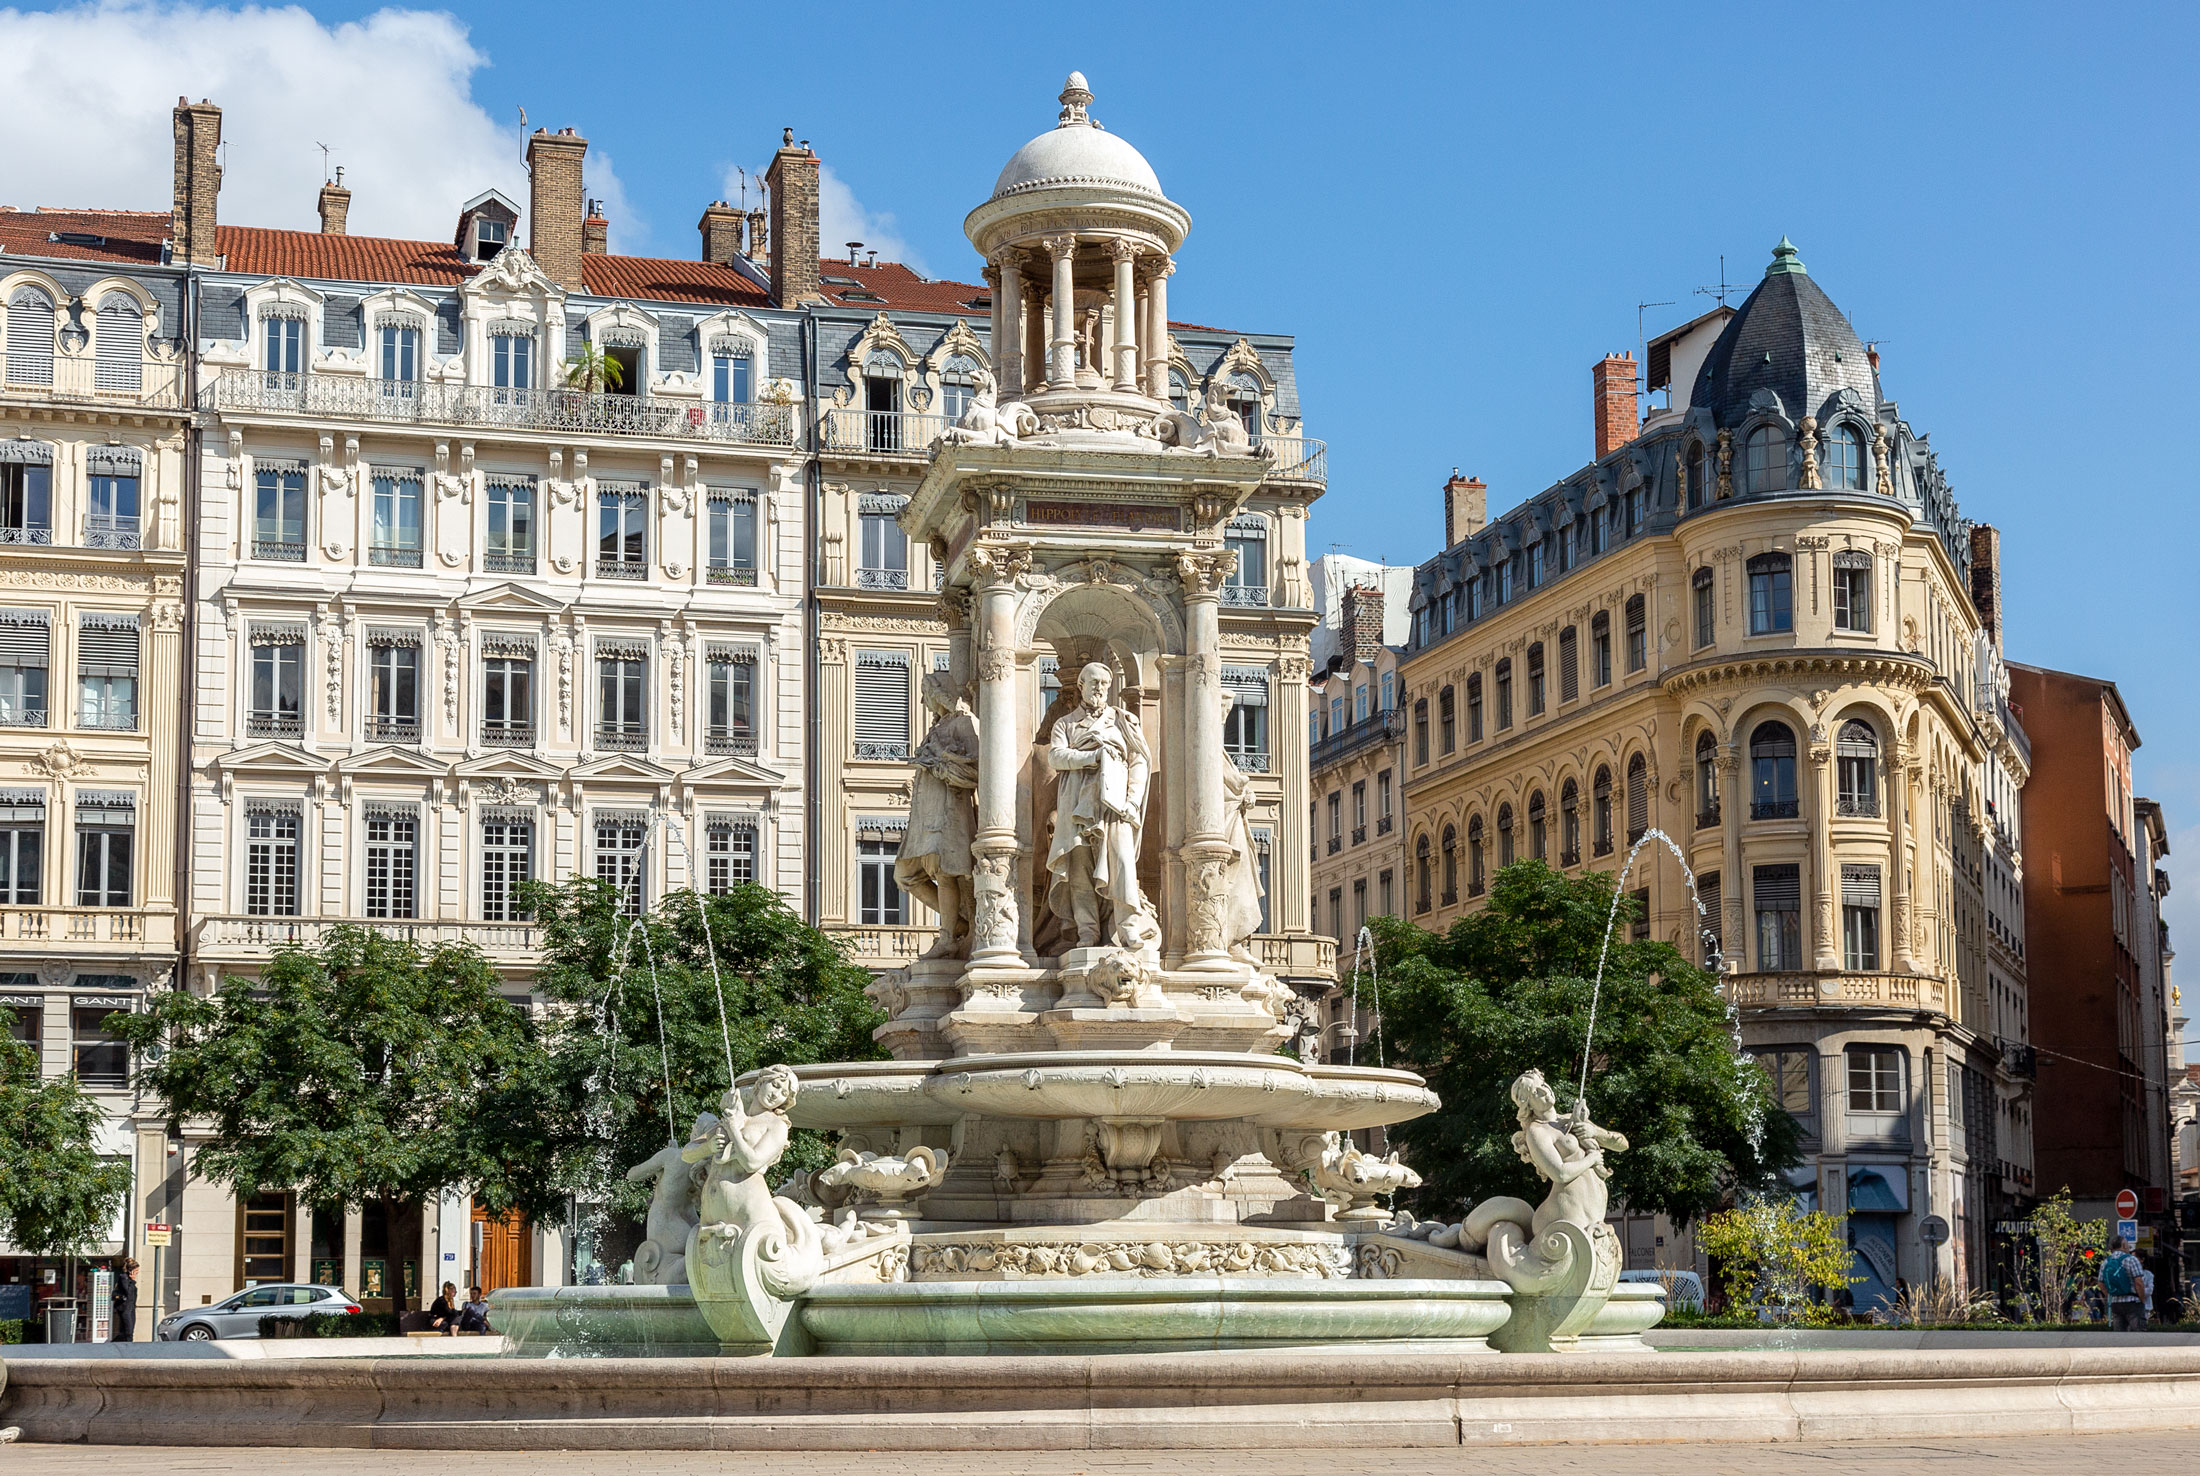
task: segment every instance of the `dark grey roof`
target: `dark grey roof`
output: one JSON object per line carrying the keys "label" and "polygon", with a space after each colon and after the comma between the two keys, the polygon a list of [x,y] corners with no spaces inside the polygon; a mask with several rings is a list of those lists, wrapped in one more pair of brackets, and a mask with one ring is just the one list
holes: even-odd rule
{"label": "dark grey roof", "polygon": [[1720,427],[1734,427],[1750,415],[1753,398],[1766,389],[1776,394],[1786,418],[1797,423],[1807,416],[1823,417],[1829,400],[1845,388],[1855,391],[1867,416],[1877,411],[1878,396],[1865,348],[1850,323],[1808,274],[1791,243],[1783,237],[1760,285],[1748,298],[1705,358],[1690,404],[1708,408]]}

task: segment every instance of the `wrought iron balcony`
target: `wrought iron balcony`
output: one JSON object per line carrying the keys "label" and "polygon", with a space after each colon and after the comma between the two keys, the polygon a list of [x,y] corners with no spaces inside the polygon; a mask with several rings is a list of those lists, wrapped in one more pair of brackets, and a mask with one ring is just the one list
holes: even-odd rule
{"label": "wrought iron balcony", "polygon": [[255,537],[253,545],[253,555],[255,559],[290,562],[305,562],[306,546],[303,541],[268,539]]}
{"label": "wrought iron balcony", "polygon": [[711,755],[755,756],[758,752],[758,741],[752,729],[714,730],[707,732],[705,739],[705,751]]}
{"label": "wrought iron balcony", "polygon": [[129,710],[109,710],[86,712],[80,712],[77,726],[82,729],[113,732],[135,732],[138,728],[138,715],[134,708]]}
{"label": "wrought iron balcony", "polygon": [[0,525],[0,545],[24,545],[51,546],[53,542],[51,527]]}
{"label": "wrought iron balcony", "polygon": [[48,713],[43,707],[31,708],[12,705],[0,705],[0,727],[45,728],[48,722]]}
{"label": "wrought iron balcony", "polygon": [[1267,607],[1270,603],[1270,591],[1266,585],[1225,584],[1221,591],[1221,603],[1226,606],[1239,607]]}
{"label": "wrought iron balcony", "polygon": [[1862,795],[1846,794],[1838,797],[1836,804],[1836,814],[1842,818],[1880,818],[1881,808],[1877,795]]}
{"label": "wrought iron balcony", "polygon": [[599,722],[596,731],[596,746],[601,749],[624,751],[645,751],[647,747],[647,734],[641,722]]}
{"label": "wrought iron balcony", "polygon": [[136,551],[142,548],[139,520],[135,517],[120,517],[92,515],[86,517],[83,546],[88,548]]}
{"label": "wrought iron balcony", "polygon": [[1276,459],[1268,475],[1268,479],[1326,484],[1326,443],[1317,439],[1293,436],[1263,435],[1260,444],[1276,449]]}
{"label": "wrought iron balcony", "polygon": [[487,746],[524,748],[533,746],[535,742],[535,730],[532,723],[484,724],[481,735],[481,742]]}
{"label": "wrought iron balcony", "polygon": [[1719,807],[1715,806],[1701,810],[1697,813],[1695,825],[1697,829],[1707,829],[1717,827],[1721,822],[1722,815]]}
{"label": "wrought iron balcony", "polygon": [[907,761],[910,751],[907,742],[860,742],[855,743],[855,758],[859,760]]}
{"label": "wrought iron balcony", "polygon": [[1327,854],[1334,855],[1340,853],[1343,848],[1343,841],[1341,836],[1333,834],[1327,838]]}
{"label": "wrought iron balcony", "polygon": [[1562,868],[1569,868],[1579,865],[1582,859],[1580,851],[1575,849],[1561,851],[1560,864]]}
{"label": "wrought iron balcony", "polygon": [[887,590],[905,590],[910,587],[907,569],[884,569],[862,568],[857,571],[857,588]]}
{"label": "wrought iron balcony", "polygon": [[457,384],[375,380],[335,375],[240,370],[222,374],[206,393],[210,408],[232,413],[281,415],[540,432],[558,436],[636,436],[790,448],[795,442],[795,406],[766,404],[730,405],[565,389],[533,390]]}
{"label": "wrought iron balcony", "polygon": [[1270,769],[1270,756],[1266,750],[1228,744],[1226,751],[1233,762],[1244,773],[1267,773]]}
{"label": "wrought iron balcony", "polygon": [[1364,844],[1367,838],[1367,828],[1364,824],[1353,827],[1350,836],[1350,843],[1355,846]]}
{"label": "wrought iron balcony", "polygon": [[422,549],[417,545],[398,545],[372,544],[369,550],[370,565],[377,567],[408,568],[421,568],[423,563]]}
{"label": "wrought iron balcony", "polygon": [[1752,820],[1779,819],[1791,819],[1799,817],[1799,802],[1795,799],[1752,800],[1751,815]]}
{"label": "wrought iron balcony", "polygon": [[752,567],[727,567],[711,566],[707,572],[707,582],[714,585],[725,585],[745,587],[755,587],[758,582],[757,570]]}
{"label": "wrought iron balcony", "polygon": [[417,743],[421,736],[421,725],[416,717],[402,717],[379,714],[369,716],[367,724],[368,737],[379,741],[405,743]]}
{"label": "wrought iron balcony", "polygon": [[598,559],[595,565],[596,576],[600,578],[630,581],[646,581],[649,567],[646,561],[616,560]]}
{"label": "wrought iron balcony", "polygon": [[269,737],[298,736],[303,733],[302,715],[298,713],[279,713],[253,712],[247,718],[247,735],[253,737]]}
{"label": "wrought iron balcony", "polygon": [[496,573],[532,575],[536,572],[536,558],[532,550],[522,551],[493,551],[484,555],[484,567],[487,572]]}

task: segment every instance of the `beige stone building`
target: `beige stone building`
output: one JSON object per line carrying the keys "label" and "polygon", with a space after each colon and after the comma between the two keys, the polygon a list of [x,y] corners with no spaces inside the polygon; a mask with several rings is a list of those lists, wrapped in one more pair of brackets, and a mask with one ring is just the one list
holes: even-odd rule
{"label": "beige stone building", "polygon": [[1616,871],[1647,914],[1634,928],[1725,966],[1747,1039],[1807,1135],[1801,1187],[1847,1220],[1866,1280],[1860,1303],[1936,1273],[1983,1282],[1991,1217],[2007,1185],[1995,1103],[2021,1100],[2028,1086],[2005,1059],[1987,986],[1982,864],[1988,765],[2021,789],[2027,764],[1974,593],[1974,541],[1930,449],[1883,394],[1876,360],[1783,241],[1762,283],[1738,312],[1721,308],[1650,345],[1650,389],[1672,386],[1672,404],[1638,425],[1631,357],[1597,366],[1595,460],[1485,526],[1472,484],[1447,486],[1447,550],[1416,573],[1413,640],[1404,667],[1407,916],[1436,929],[1480,903],[1497,868],[1531,856],[1568,871]]}

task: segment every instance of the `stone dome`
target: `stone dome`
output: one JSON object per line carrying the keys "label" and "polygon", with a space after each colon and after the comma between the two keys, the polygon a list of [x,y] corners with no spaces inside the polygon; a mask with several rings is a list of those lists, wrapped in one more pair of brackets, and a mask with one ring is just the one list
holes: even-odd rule
{"label": "stone dome", "polygon": [[1690,403],[1710,408],[1716,424],[1730,428],[1749,418],[1755,398],[1767,389],[1777,396],[1782,410],[1793,421],[1824,414],[1834,396],[1851,390],[1866,414],[1878,409],[1877,386],[1865,346],[1844,314],[1813,281],[1793,245],[1783,237],[1762,280],[1723,331],[1703,362]]}
{"label": "stone dome", "polygon": [[1096,185],[1165,199],[1155,171],[1136,148],[1090,119],[1086,109],[1093,98],[1081,73],[1071,73],[1060,97],[1062,111],[1056,128],[1029,141],[1008,162],[998,177],[992,196],[994,200],[1045,189]]}

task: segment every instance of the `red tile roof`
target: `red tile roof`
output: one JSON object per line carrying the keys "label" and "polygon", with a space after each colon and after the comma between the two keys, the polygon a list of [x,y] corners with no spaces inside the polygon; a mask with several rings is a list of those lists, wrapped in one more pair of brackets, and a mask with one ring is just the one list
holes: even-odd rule
{"label": "red tile roof", "polygon": [[[0,207],[0,250],[6,254],[89,261],[106,261],[139,265],[160,263],[162,241],[169,236],[170,213],[84,209],[41,208],[30,212]],[[104,244],[93,245],[50,240],[60,233],[104,237]]]}
{"label": "red tile roof", "polygon": [[770,307],[770,293],[731,267],[698,260],[660,259],[615,255],[583,255],[582,271],[585,288],[594,295],[682,302],[718,303],[733,306]]}
{"label": "red tile roof", "polygon": [[[821,276],[850,278],[861,285],[856,289],[828,282],[823,289],[835,306],[945,313],[969,316],[990,315],[991,290],[987,285],[926,279],[901,263],[883,262],[867,265],[845,259],[823,258],[820,262]],[[971,307],[972,301],[985,299],[984,307]],[[870,295],[845,296],[851,292]]]}
{"label": "red tile roof", "polygon": [[477,268],[447,242],[418,241],[250,227],[217,226],[217,241],[228,271],[256,275],[446,287],[464,282]]}

